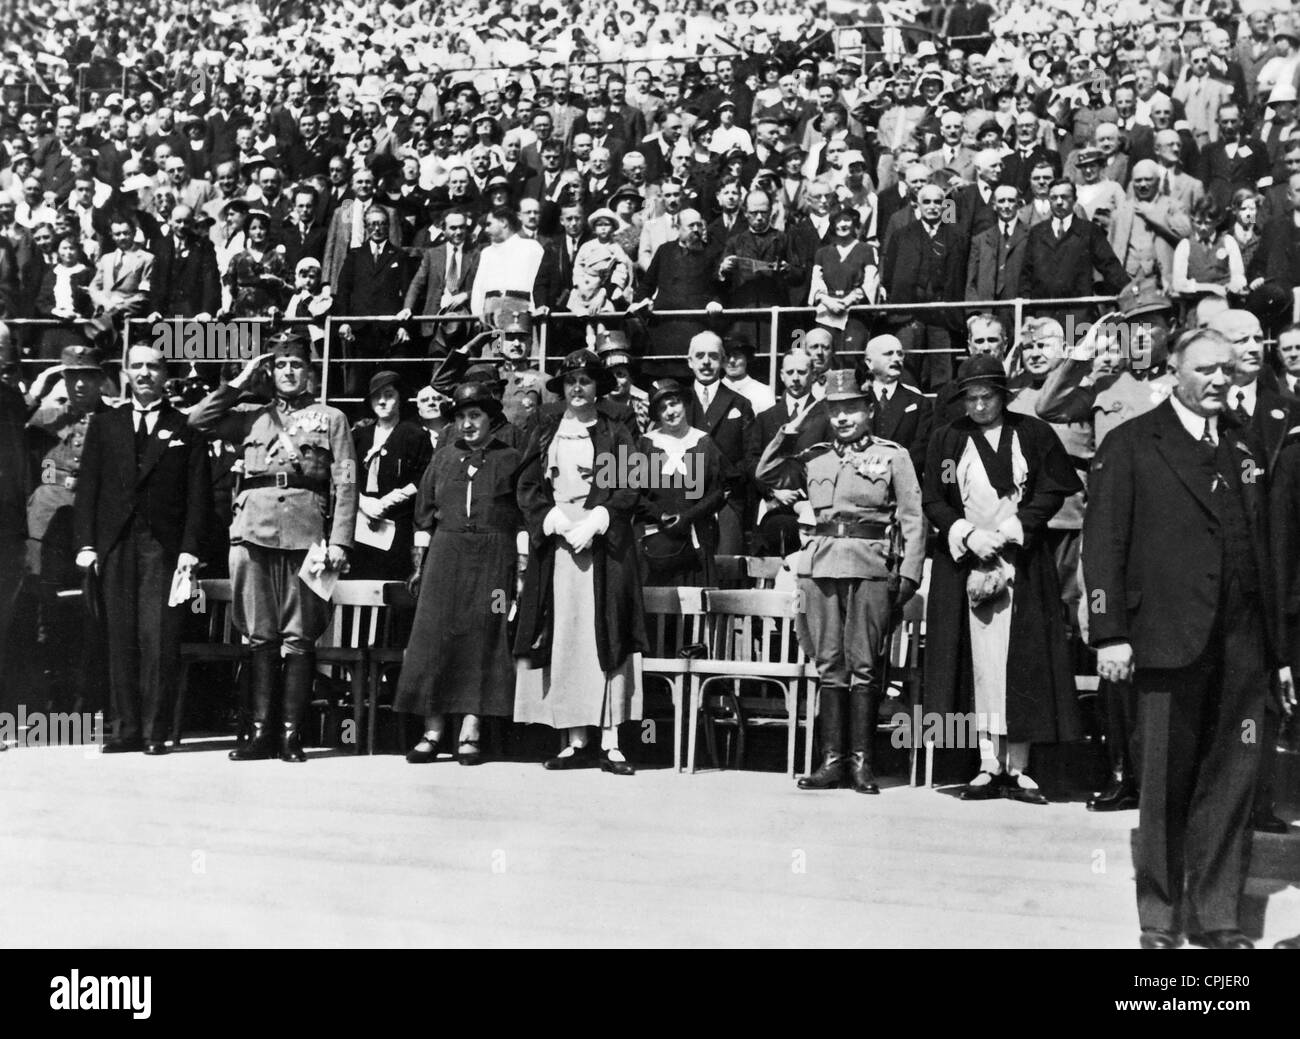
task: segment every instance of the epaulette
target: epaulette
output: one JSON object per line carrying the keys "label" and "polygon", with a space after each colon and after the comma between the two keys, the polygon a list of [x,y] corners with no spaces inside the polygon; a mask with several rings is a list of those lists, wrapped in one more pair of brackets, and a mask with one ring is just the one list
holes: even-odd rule
{"label": "epaulette", "polygon": [[834,449],[832,442],[821,442],[816,444],[811,445],[795,456],[798,461],[802,462],[806,462],[827,452]]}

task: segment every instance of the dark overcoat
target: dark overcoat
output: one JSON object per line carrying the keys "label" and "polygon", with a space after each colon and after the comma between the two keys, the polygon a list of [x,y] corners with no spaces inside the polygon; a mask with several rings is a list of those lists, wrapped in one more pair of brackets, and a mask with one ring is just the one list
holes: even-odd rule
{"label": "dark overcoat", "polygon": [[[1081,734],[1058,579],[1052,554],[1043,539],[1047,524],[1068,496],[1082,489],[1081,481],[1055,431],[1040,419],[1008,412],[1002,420],[1017,433],[1028,468],[1027,484],[1017,512],[1026,543],[1012,558],[1015,574],[1006,692],[1007,738],[1014,742],[1056,742],[1077,739]],[[947,547],[949,528],[965,515],[955,471],[968,442],[979,427],[966,417],[937,429],[929,442],[922,502],[927,517],[938,529],[939,536],[933,559],[928,601],[923,694],[925,712],[966,713],[975,711],[966,582],[975,557],[955,563]]]}
{"label": "dark overcoat", "polygon": [[[590,510],[602,505],[609,513],[609,529],[592,543],[598,651],[602,670],[607,673],[620,668],[630,653],[644,653],[647,645],[641,583],[632,522],[640,492],[624,485],[624,467],[615,463],[608,471],[616,475],[615,486],[600,486],[603,481],[595,480],[584,506]],[[556,546],[555,539],[543,533],[543,521],[555,504],[551,477],[545,470],[548,453],[564,412],[543,412],[529,437],[521,464],[517,495],[531,544],[520,605],[514,655],[528,658],[534,668],[549,665],[552,639],[552,589]],[[600,412],[590,430],[596,459],[630,457],[637,449],[628,427]]]}

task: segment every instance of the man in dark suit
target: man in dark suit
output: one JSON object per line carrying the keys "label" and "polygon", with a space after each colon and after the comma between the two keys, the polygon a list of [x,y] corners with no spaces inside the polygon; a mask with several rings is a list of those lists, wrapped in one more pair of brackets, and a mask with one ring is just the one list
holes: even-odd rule
{"label": "man in dark suit", "polygon": [[799,433],[790,446],[792,456],[799,454],[816,444],[830,441],[833,437],[825,403],[812,396],[813,361],[803,347],[794,347],[783,356],[780,377],[783,388],[774,405],[757,415],[750,430],[745,472],[754,485],[755,496],[761,501],[753,552],[760,555],[787,555],[799,545],[798,523],[794,510],[795,504],[806,496],[796,487],[773,486],[768,482],[759,483],[754,476],[763,452],[792,420],[799,421]]}
{"label": "man in dark suit", "polygon": [[142,750],[148,754],[162,754],[172,719],[171,705],[182,605],[169,605],[174,573],[183,571],[193,575],[212,503],[207,446],[187,430],[185,416],[170,406],[165,396],[166,362],[160,350],[137,345],[129,351],[126,372],[131,388],[131,404],[95,415],[89,425],[75,494],[74,515],[79,567],[100,574],[109,647],[110,686],[117,723],[116,739],[104,746],[105,753]]}
{"label": "man in dark suit", "polygon": [[154,317],[211,317],[221,309],[221,289],[216,254],[212,243],[199,227],[190,207],[181,205],[173,207],[169,221],[170,232],[156,243],[154,271],[150,291],[150,309]]}
{"label": "man in dark suit", "polygon": [[1034,166],[1043,160],[1050,164],[1056,177],[1061,176],[1061,160],[1058,152],[1046,149],[1039,142],[1039,120],[1033,111],[1019,112],[1016,118],[1015,131],[1016,140],[1014,150],[1004,158],[1000,178],[1001,183],[1017,186],[1023,196],[1028,194],[1030,174]]}
{"label": "man in dark suit", "polygon": [[1213,948],[1253,948],[1239,927],[1239,907],[1249,862],[1249,819],[1259,760],[1259,739],[1271,671],[1276,668],[1283,696],[1294,695],[1277,641],[1261,462],[1240,430],[1225,419],[1234,363],[1232,345],[1218,332],[1203,330],[1184,335],[1173,346],[1168,366],[1177,380],[1169,400],[1117,428],[1105,439],[1091,469],[1082,561],[1090,605],[1090,641],[1098,649],[1098,676],[1117,683],[1135,675],[1140,700],[1141,760],[1140,818],[1135,848],[1137,902],[1143,948],[1176,948],[1194,925],[1193,942]]}
{"label": "man in dark suit", "polygon": [[1234,190],[1243,187],[1255,189],[1260,179],[1269,176],[1271,164],[1266,147],[1258,137],[1247,136],[1241,121],[1240,112],[1235,103],[1220,106],[1217,117],[1219,139],[1206,145],[1200,154],[1199,176],[1208,194],[1226,210]]}
{"label": "man in dark suit", "polygon": [[326,223],[315,219],[320,201],[318,193],[309,185],[301,185],[293,192],[292,209],[289,216],[280,227],[277,243],[284,247],[286,269],[295,271],[300,260],[310,258],[320,262],[323,258],[328,234]]}
{"label": "man in dark suit", "polygon": [[968,241],[978,234],[994,225],[997,220],[993,205],[995,189],[998,185],[1002,169],[1002,159],[998,150],[990,148],[977,152],[975,159],[975,182],[958,190],[955,195],[958,222],[962,232]]}
{"label": "man in dark suit", "polygon": [[[574,261],[579,249],[591,237],[582,206],[577,202],[563,206],[559,218],[561,234],[542,240],[544,257],[538,269],[533,296],[536,304],[554,309],[564,309],[573,286]],[[572,323],[567,324],[568,331],[579,332],[583,331]],[[561,346],[559,352],[570,352]]]}
{"label": "man in dark suit", "polygon": [[[1103,286],[1099,293],[1118,294],[1131,279],[1119,262],[1103,230],[1075,214],[1076,189],[1073,183],[1059,179],[1048,191],[1052,218],[1030,228],[1021,279],[1023,295],[1036,299],[1075,298],[1094,295],[1093,269],[1100,274]],[[1082,304],[1075,307],[1041,307],[1041,316],[1050,316],[1061,322],[1068,340],[1073,342],[1072,329],[1076,323],[1095,320],[1096,305]]]}
{"label": "man in dark suit", "polygon": [[[468,316],[469,289],[477,272],[478,250],[466,243],[470,219],[464,211],[453,209],[445,214],[442,225],[444,240],[424,251],[418,270],[407,289],[403,307],[398,316],[404,320],[415,314],[429,315],[463,311]],[[427,342],[430,356],[439,356],[457,348],[464,340],[465,329],[463,322],[423,322],[420,329]]]}
{"label": "man in dark suit", "polygon": [[73,187],[73,153],[74,119],[65,113],[56,122],[53,141],[44,156],[40,169],[40,177],[43,188],[55,196],[56,201],[61,202],[65,200]]}
{"label": "man in dark suit", "polygon": [[303,115],[299,124],[301,135],[300,139],[290,144],[285,154],[284,165],[288,177],[295,182],[314,176],[328,177],[331,159],[344,154],[343,146],[328,136],[329,118],[327,113]]}
{"label": "man in dark suit", "polygon": [[[1264,334],[1258,318],[1247,310],[1228,310],[1212,317],[1206,325],[1225,337],[1233,347],[1235,371],[1226,403],[1235,423],[1250,435],[1254,451],[1264,470],[1264,485],[1271,491],[1273,479],[1284,444],[1288,443],[1288,433],[1300,425],[1300,401],[1263,378]],[[1287,833],[1289,827],[1274,812],[1276,751],[1281,719],[1271,702],[1266,711],[1261,744],[1259,776],[1252,815],[1252,828],[1268,832]]]}
{"label": "man in dark suit", "polygon": [[[403,308],[407,283],[404,256],[389,240],[389,212],[379,205],[371,205],[364,214],[365,244],[349,250],[344,260],[335,296],[335,308],[341,315],[394,315]],[[350,323],[344,322],[338,327],[339,336],[345,346],[345,356],[353,360],[383,357],[392,344],[393,330],[390,324],[367,322],[354,329]],[[354,363],[345,367],[345,386],[349,395],[358,395],[373,373],[360,371],[363,366]]]}
{"label": "man in dark suit", "polygon": [[[695,379],[685,404],[690,425],[707,433],[738,474],[745,473],[746,451],[755,418],[751,402],[722,382],[724,351],[722,340],[716,333],[706,331],[693,336],[688,348],[687,363]],[[748,481],[741,479],[731,489],[726,506],[720,511],[718,553],[724,555],[741,554],[750,515]]]}
{"label": "man in dark suit", "polygon": [[865,345],[864,370],[858,373],[863,389],[870,392],[873,403],[871,430],[873,435],[898,444],[908,451],[919,479],[924,471],[925,460],[933,421],[933,405],[930,399],[901,381],[904,368],[904,348],[896,336],[886,334],[874,337]]}
{"label": "man in dark suit", "polygon": [[[891,303],[921,303],[964,300],[968,243],[955,224],[944,221],[945,198],[942,188],[928,183],[918,191],[918,218],[891,237],[886,245],[881,269],[886,273],[888,298]],[[947,350],[960,344],[961,312],[930,308],[912,313],[891,311],[890,320],[906,351],[922,349]],[[951,354],[941,352],[909,356],[907,367],[922,388],[936,392],[951,380],[953,364]]]}
{"label": "man in dark suit", "polygon": [[1021,194],[1014,185],[1000,183],[994,191],[993,198],[994,224],[973,237],[967,266],[966,297],[967,301],[988,300],[1011,300],[1021,295],[1021,277],[1029,231],[1026,225],[1019,217]]}
{"label": "man in dark suit", "polygon": [[1269,222],[1265,227],[1259,249],[1265,256],[1265,276],[1269,280],[1278,282],[1293,293],[1300,284],[1300,228],[1296,222],[1296,214],[1300,212],[1300,170],[1290,176],[1288,183],[1288,211]]}

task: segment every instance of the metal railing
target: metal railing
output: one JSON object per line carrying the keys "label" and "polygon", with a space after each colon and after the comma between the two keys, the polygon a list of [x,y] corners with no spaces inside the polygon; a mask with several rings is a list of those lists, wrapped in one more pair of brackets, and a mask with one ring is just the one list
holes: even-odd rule
{"label": "metal railing", "polygon": [[[382,356],[340,356],[339,325],[392,325],[410,330],[426,324],[463,323],[472,319],[460,314],[415,314],[404,320],[392,315],[328,315],[324,319],[251,317],[199,323],[183,317],[133,318],[124,321],[120,359],[123,366],[131,344],[155,343],[166,333],[174,346],[196,325],[253,326],[259,334],[239,338],[228,356],[185,356],[185,351],[170,350],[172,364],[191,364],[197,371],[241,364],[255,355],[263,329],[311,326],[321,329],[319,395],[322,402],[353,403],[362,398],[331,393],[347,366],[390,366],[398,370],[421,365],[436,368],[441,358],[420,353],[421,335],[410,336],[410,351],[399,348]],[[657,319],[697,319],[703,328],[723,332],[736,321],[753,321],[767,336],[766,344],[755,343],[755,363],[766,366],[768,388],[777,393],[780,359],[795,339],[794,333],[815,327],[815,306],[773,306],[743,308],[623,311],[591,315],[546,311],[534,315],[535,345],[532,361],[543,371],[558,360],[554,346],[556,335],[564,326],[619,328],[635,322],[645,326],[645,335],[653,347]],[[892,314],[914,314],[954,310],[998,316],[1006,329],[1009,347],[1014,343],[1028,311],[1070,309],[1115,303],[1116,296],[1096,295],[1084,297],[869,304],[848,307],[848,316],[863,321]],[[25,318],[4,322],[13,330],[25,328],[68,328],[78,323],[55,319]],[[639,361],[684,362],[682,354],[647,351],[637,356]],[[909,355],[966,353],[962,347],[909,349]],[[30,369],[57,363],[57,359],[24,358],[21,362]],[[865,352],[860,349],[837,350],[839,357],[860,357]],[[165,333],[158,326],[166,326],[172,331]]]}

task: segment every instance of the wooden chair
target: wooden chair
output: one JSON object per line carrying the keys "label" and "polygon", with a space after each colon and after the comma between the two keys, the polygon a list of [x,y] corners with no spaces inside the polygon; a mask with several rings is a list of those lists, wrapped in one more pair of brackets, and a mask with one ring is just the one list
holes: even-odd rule
{"label": "wooden chair", "polygon": [[[356,753],[361,753],[361,733],[366,702],[365,694],[372,649],[378,642],[387,609],[384,596],[385,582],[376,580],[339,581],[331,598],[333,609],[330,626],[318,642],[316,650],[317,663],[339,667],[349,673],[349,695],[353,716],[353,734],[357,747]],[[375,725],[375,704],[371,700],[367,741],[368,752],[373,753]]]}
{"label": "wooden chair", "polygon": [[[795,631],[799,594],[761,590],[707,590],[704,595],[708,658],[691,661],[690,733],[688,739],[688,770],[695,771],[697,728],[708,691],[722,682],[730,683],[730,691],[722,695],[732,715],[720,721],[736,730],[738,766],[743,763],[746,728],[783,725],[787,733],[787,772],[793,777],[796,766],[796,740],[799,718],[799,692],[805,683],[817,681],[816,669],[803,653]],[[743,695],[742,681],[780,690],[784,710],[773,710],[773,698]]]}
{"label": "wooden chair", "polygon": [[385,676],[400,668],[410,633],[410,619],[418,603],[402,581],[384,582],[383,596],[386,608],[378,641],[370,650],[367,686],[367,701],[371,706],[368,729],[368,752],[374,754],[377,738],[377,716],[375,708]]}
{"label": "wooden chair", "polygon": [[191,668],[198,663],[221,663],[230,665],[241,687],[247,685],[249,678],[245,664],[251,658],[251,648],[233,625],[233,587],[230,579],[207,579],[199,581],[199,594],[188,607],[205,618],[205,640],[198,642],[181,642],[179,649],[179,671],[171,737],[173,743],[179,745],[183,737]]}
{"label": "wooden chair", "polygon": [[716,576],[719,587],[724,588],[743,588],[749,586],[749,579],[747,567],[747,557],[735,555],[719,555],[714,557]]}
{"label": "wooden chair", "polygon": [[783,565],[783,558],[776,556],[768,557],[750,556],[745,558],[747,574],[754,588],[766,590],[772,589]]}
{"label": "wooden chair", "polygon": [[661,680],[668,688],[672,699],[673,715],[673,768],[681,772],[681,748],[685,725],[685,685],[693,661],[682,653],[690,646],[704,640],[704,620],[703,589],[684,586],[679,587],[646,587],[643,591],[643,601],[651,653],[642,659],[642,677]]}

